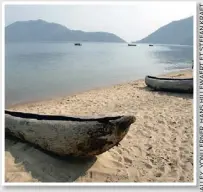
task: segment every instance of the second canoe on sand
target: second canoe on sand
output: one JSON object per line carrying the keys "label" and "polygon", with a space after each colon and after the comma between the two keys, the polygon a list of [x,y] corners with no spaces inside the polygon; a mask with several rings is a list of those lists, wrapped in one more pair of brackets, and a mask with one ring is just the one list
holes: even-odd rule
{"label": "second canoe on sand", "polygon": [[155,90],[160,91],[176,92],[179,93],[193,93],[193,78],[187,78],[183,79],[179,78],[162,78],[150,76],[146,76],[145,78],[145,82],[147,86]]}
{"label": "second canoe on sand", "polygon": [[85,157],[97,155],[102,153],[119,144],[119,143],[125,136],[128,132],[130,125],[135,122],[135,116],[120,116],[92,118],[83,118],[63,116],[51,115],[45,115],[26,113],[10,111],[5,111],[5,130],[6,136],[11,135],[40,147],[45,150],[52,152],[61,156],[71,155],[74,156],[80,156]]}

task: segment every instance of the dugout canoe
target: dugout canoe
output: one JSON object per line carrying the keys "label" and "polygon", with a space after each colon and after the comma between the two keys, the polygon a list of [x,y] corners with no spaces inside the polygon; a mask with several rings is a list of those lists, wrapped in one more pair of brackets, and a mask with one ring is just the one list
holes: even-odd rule
{"label": "dugout canoe", "polygon": [[124,138],[127,133],[129,129],[131,124],[135,122],[135,116],[112,116],[93,118],[95,117],[74,117],[54,115],[46,115],[27,113],[11,111],[5,110],[5,135],[11,135],[28,142],[33,144],[43,149],[54,153],[61,156],[71,155],[72,156],[78,156],[85,157],[98,155],[108,150],[113,147],[118,145],[120,141]]}
{"label": "dugout canoe", "polygon": [[146,76],[145,79],[145,84],[149,87],[155,90],[160,91],[176,92],[179,93],[193,93],[193,78],[186,78],[182,79],[178,78],[162,78],[151,76]]}

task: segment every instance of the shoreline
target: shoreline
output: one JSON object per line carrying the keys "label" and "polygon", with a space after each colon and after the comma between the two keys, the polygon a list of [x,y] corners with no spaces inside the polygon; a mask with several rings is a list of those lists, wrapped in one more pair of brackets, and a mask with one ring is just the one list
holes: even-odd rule
{"label": "shoreline", "polygon": [[[34,104],[48,101],[57,100],[64,99],[62,98],[68,97],[72,97],[83,94],[84,93],[89,92],[93,90],[98,91],[103,89],[112,88],[110,87],[120,86],[126,84],[130,84],[142,81],[144,81],[144,79],[138,79],[136,80],[128,81],[121,83],[115,84],[99,87],[92,88],[85,90],[75,92],[70,94],[52,97],[44,99],[25,101],[27,102],[20,102],[15,104],[7,105],[9,106],[5,108],[7,109],[16,108],[16,107],[29,105],[30,104]],[[171,72],[168,72],[157,75],[158,77],[171,76],[178,74],[182,72],[187,72],[192,70],[190,69],[184,69],[180,70],[176,70]]]}
{"label": "shoreline", "polygon": [[[186,182],[193,182],[194,178],[193,171],[193,135],[194,131],[193,122],[193,94],[183,94],[151,91],[147,89],[144,80],[140,79],[131,82],[83,92],[79,94],[48,100],[16,106],[9,109],[25,112],[44,114],[62,114],[70,116],[126,115],[129,114],[136,116],[136,121],[131,125],[128,133],[119,145],[100,155],[91,160],[86,161],[77,159],[55,157],[19,140],[12,140],[6,137],[5,146],[5,174],[6,182]],[[184,78],[193,76],[192,70],[185,70],[183,71],[168,73],[160,76],[166,76]]]}

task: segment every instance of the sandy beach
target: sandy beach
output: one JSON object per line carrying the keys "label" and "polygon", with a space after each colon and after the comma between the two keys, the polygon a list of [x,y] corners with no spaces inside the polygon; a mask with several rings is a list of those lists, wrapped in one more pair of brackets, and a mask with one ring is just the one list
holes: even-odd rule
{"label": "sandy beach", "polygon": [[[183,94],[159,92],[152,91],[146,87],[144,80],[138,80],[133,82],[93,90],[70,96],[44,101],[13,106],[8,109],[19,111],[46,114],[60,114],[74,116],[113,115],[119,115],[128,114],[136,116],[136,122],[132,124],[128,133],[118,146],[94,158],[85,160],[70,158],[60,158],[42,151],[28,144],[15,139],[6,138],[5,147],[5,178],[6,182],[193,182],[193,98],[192,94]],[[192,71],[188,70],[168,74],[163,76],[183,78],[192,76]]]}

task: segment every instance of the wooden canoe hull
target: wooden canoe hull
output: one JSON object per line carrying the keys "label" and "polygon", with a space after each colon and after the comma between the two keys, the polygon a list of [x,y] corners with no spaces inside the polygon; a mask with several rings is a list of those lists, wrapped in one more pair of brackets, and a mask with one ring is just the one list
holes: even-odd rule
{"label": "wooden canoe hull", "polygon": [[47,115],[43,115],[26,113],[7,111],[5,111],[5,130],[6,136],[11,135],[40,147],[45,150],[52,152],[61,156],[69,155],[86,157],[91,156],[98,155],[108,150],[116,145],[124,138],[128,131],[130,126],[135,120],[135,116],[118,116],[112,117],[90,118],[80,118],[64,116]]}
{"label": "wooden canoe hull", "polygon": [[193,93],[193,78],[180,79],[176,78],[161,78],[150,76],[146,76],[145,78],[145,82],[147,86],[155,90],[160,91],[176,92],[181,93]]}

